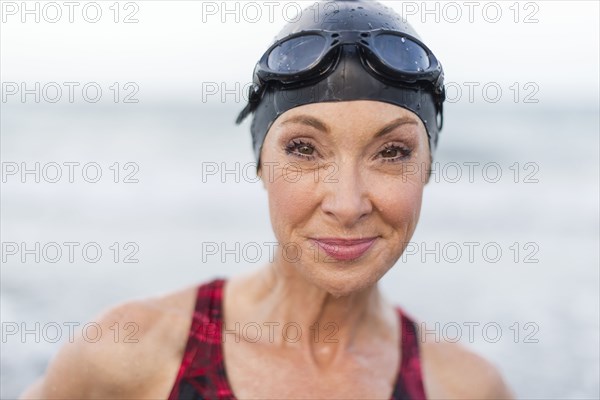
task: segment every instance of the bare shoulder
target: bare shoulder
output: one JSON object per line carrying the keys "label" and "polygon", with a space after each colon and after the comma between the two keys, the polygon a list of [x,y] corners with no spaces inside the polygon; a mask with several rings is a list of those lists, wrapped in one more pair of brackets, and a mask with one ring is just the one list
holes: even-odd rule
{"label": "bare shoulder", "polygon": [[429,398],[434,399],[514,399],[514,395],[495,366],[490,362],[458,343],[430,340],[425,340],[420,343],[424,385]]}
{"label": "bare shoulder", "polygon": [[84,325],[74,336],[74,340],[64,344],[50,364],[44,377],[22,395],[23,399],[35,398],[54,399],[135,398],[146,398],[167,397],[169,386],[175,379],[186,343],[196,296],[197,287],[189,287],[163,296],[130,301],[112,307]]}

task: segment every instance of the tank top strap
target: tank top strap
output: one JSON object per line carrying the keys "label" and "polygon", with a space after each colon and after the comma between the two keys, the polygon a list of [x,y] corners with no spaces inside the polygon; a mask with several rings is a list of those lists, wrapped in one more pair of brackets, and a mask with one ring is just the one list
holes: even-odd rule
{"label": "tank top strap", "polygon": [[175,400],[228,399],[234,398],[230,389],[226,378],[222,347],[222,339],[221,335],[223,320],[223,307],[222,309],[224,279],[216,279],[198,287],[195,307],[192,318],[192,322],[181,365],[175,383],[168,399]]}
{"label": "tank top strap", "polygon": [[419,350],[419,339],[417,327],[413,319],[406,314],[401,307],[397,307],[401,328],[400,349],[401,347],[401,362],[397,384],[391,400],[425,400],[426,396],[422,376],[421,364]]}

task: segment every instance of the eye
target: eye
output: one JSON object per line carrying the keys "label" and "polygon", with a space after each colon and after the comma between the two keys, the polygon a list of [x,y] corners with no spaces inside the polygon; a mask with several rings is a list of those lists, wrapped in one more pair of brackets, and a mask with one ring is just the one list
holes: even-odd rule
{"label": "eye", "polygon": [[385,146],[385,148],[379,153],[381,157],[384,162],[397,162],[410,157],[412,150],[406,147],[394,144],[390,144]]}
{"label": "eye", "polygon": [[301,140],[293,140],[288,144],[285,147],[286,154],[291,155],[305,159],[313,159],[314,157],[315,148],[312,144],[305,142]]}

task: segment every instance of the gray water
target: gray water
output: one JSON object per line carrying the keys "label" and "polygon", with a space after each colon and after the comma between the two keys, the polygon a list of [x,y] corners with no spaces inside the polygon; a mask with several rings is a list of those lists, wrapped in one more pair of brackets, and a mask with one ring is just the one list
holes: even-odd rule
{"label": "gray water", "polygon": [[[73,184],[64,176],[58,183],[34,182],[33,176],[8,176],[1,190],[2,243],[61,243],[65,242],[98,243],[104,253],[96,264],[85,260],[78,249],[72,264],[65,253],[57,263],[27,255],[25,262],[3,249],[1,276],[1,398],[13,399],[40,375],[67,336],[52,344],[53,331],[46,331],[40,338],[8,334],[13,326],[30,328],[55,323],[92,321],[99,312],[122,301],[156,295],[218,276],[229,276],[258,267],[267,259],[266,248],[261,260],[202,257],[202,242],[259,243],[273,241],[266,197],[262,185],[229,175],[223,184],[217,175],[202,179],[202,165],[225,162],[229,169],[239,161],[241,168],[253,161],[247,121],[241,128],[232,124],[239,106],[185,104],[101,106],[2,105],[1,159],[5,163],[99,163],[103,176],[96,184],[83,181],[80,169],[76,169]],[[459,341],[495,363],[520,399],[599,399],[599,133],[597,106],[584,109],[532,104],[516,107],[491,105],[484,106],[448,105],[444,129],[435,158],[440,164],[471,162],[499,164],[503,175],[497,183],[487,182],[476,168],[473,183],[464,177],[454,184],[450,171],[426,187],[420,222],[411,242],[443,245],[480,242],[472,263],[465,254],[455,263],[449,252],[438,260],[424,253],[405,257],[380,281],[387,296],[433,329],[437,322],[444,337],[454,337],[456,325],[463,328]],[[500,247],[503,255],[494,263],[482,256],[481,246],[490,243]],[[137,164],[136,183],[124,183],[127,161]],[[122,262],[130,250],[122,247],[129,242],[137,244],[136,263]],[[465,323],[478,323],[471,343]],[[110,246],[117,241],[121,249],[116,263]],[[110,166],[120,162],[118,184]],[[519,162],[517,182],[510,166]],[[485,323],[494,328],[482,333]],[[495,327],[502,329],[496,339]]]}

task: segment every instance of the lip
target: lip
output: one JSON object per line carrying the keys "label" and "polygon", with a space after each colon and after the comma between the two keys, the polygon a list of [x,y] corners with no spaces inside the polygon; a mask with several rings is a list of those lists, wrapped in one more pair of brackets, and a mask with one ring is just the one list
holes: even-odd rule
{"label": "lip", "polygon": [[370,249],[378,237],[371,237],[369,238],[352,239],[332,238],[311,238],[328,256],[340,261],[348,261],[356,259],[360,257]]}

